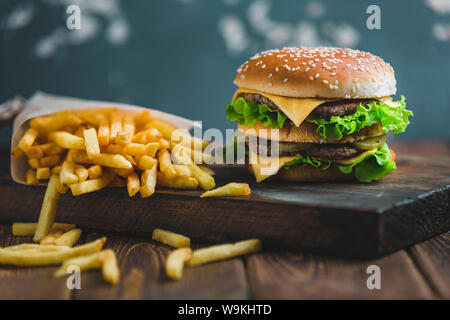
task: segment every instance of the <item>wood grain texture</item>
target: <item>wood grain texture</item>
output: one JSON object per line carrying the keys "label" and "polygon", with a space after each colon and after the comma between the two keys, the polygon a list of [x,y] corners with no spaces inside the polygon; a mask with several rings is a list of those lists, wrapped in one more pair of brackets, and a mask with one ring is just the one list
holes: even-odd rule
{"label": "wood grain texture", "polygon": [[[112,286],[104,282],[101,276],[101,272],[97,270],[86,272],[82,277],[82,289],[75,291],[74,299],[247,299],[248,295],[244,264],[240,258],[233,259],[219,263],[211,264],[193,268],[185,267],[183,278],[178,281],[171,280],[166,277],[164,268],[165,260],[172,248],[147,239],[134,239],[108,235],[106,247],[111,248],[117,253],[121,274],[121,283],[117,286]],[[90,233],[85,240],[90,241],[101,236],[96,233]],[[198,247],[198,244],[193,244],[193,247]]]}
{"label": "wood grain texture", "polygon": [[431,287],[439,298],[446,299],[450,299],[450,231],[440,236],[418,244],[411,247],[408,251],[412,258],[415,262],[425,278],[429,283]]}
{"label": "wood grain texture", "polygon": [[[253,255],[247,259],[247,271],[250,290],[252,298],[257,299],[429,299],[434,297],[431,290],[405,251],[400,251],[376,260],[346,260],[299,254],[262,253]],[[369,276],[366,272],[369,265],[378,265],[381,270],[381,290],[369,290],[366,283]]]}

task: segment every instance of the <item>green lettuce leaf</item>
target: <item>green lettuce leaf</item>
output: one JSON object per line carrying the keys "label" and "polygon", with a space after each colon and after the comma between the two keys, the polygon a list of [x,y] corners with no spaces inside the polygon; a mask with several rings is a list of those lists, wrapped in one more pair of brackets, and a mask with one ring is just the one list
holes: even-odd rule
{"label": "green lettuce leaf", "polygon": [[284,122],[286,121],[287,117],[284,113],[272,109],[265,104],[259,104],[254,101],[246,101],[244,98],[240,97],[231,103],[226,106],[226,110],[227,118],[231,121],[236,121],[242,125],[247,124],[253,126],[257,120],[264,125],[274,129],[278,129],[283,127]]}
{"label": "green lettuce leaf", "polygon": [[356,112],[350,115],[344,116],[333,116],[328,119],[322,117],[318,115],[311,114],[307,117],[306,121],[314,123],[318,125],[316,132],[324,138],[332,140],[340,140],[345,136],[357,132],[364,127],[368,127],[378,122],[381,122],[383,134],[391,131],[395,134],[403,132],[409,123],[408,117],[413,115],[412,111],[406,110],[405,107],[404,96],[402,96],[400,101],[396,101],[397,106],[391,106],[381,101],[377,100],[370,103],[365,107],[359,104]]}
{"label": "green lettuce leaf", "polygon": [[309,165],[326,170],[332,165],[337,167],[343,174],[350,174],[354,168],[356,178],[361,182],[370,182],[380,178],[396,169],[396,165],[393,160],[387,144],[385,144],[373,154],[369,154],[350,165],[342,165],[326,160],[318,160],[307,157],[297,157],[285,165],[284,169],[288,170],[291,166],[298,165],[302,167]]}

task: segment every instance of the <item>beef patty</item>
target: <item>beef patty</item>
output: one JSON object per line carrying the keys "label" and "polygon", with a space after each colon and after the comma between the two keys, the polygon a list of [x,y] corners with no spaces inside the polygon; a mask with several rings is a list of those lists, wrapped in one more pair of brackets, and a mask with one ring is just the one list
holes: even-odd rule
{"label": "beef patty", "polygon": [[[349,144],[328,144],[306,143],[280,142],[279,145],[279,157],[288,156],[294,156],[299,155],[308,156],[312,158],[327,160],[340,160],[354,157],[365,151]],[[258,141],[249,141],[248,145],[253,152],[269,156],[271,155],[271,141],[259,138]]]}
{"label": "beef patty", "polygon": [[[352,114],[356,111],[357,107],[360,103],[364,106],[373,101],[376,101],[373,99],[343,99],[338,101],[326,102],[315,108],[312,114],[317,114],[324,118],[328,118],[332,116],[339,116]],[[256,93],[241,93],[238,95],[248,101],[255,101],[260,104],[265,104],[272,109],[281,111],[277,105],[272,101],[268,98],[260,94]]]}

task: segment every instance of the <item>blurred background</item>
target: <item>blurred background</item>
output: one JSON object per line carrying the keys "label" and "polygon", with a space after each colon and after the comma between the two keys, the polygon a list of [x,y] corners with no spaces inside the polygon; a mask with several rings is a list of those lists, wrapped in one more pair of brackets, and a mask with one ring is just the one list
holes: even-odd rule
{"label": "blurred background", "polygon": [[[398,96],[405,95],[408,108],[416,113],[408,130],[396,139],[433,138],[450,139],[450,0],[399,0],[395,1],[351,0],[332,1],[320,0],[303,1],[297,0],[121,0],[2,0],[0,4],[0,103],[18,94],[28,97],[38,90],[56,94],[92,99],[124,102],[163,110],[195,120],[203,120],[203,128],[233,128],[234,124],[226,120],[224,109],[236,89],[232,83],[237,67],[260,50],[285,46],[329,46],[350,47],[372,52],[390,62],[396,72]],[[73,3],[81,8],[81,30],[68,30],[66,8]],[[381,10],[381,30],[369,30],[365,23],[371,14],[365,13],[370,4],[377,4]],[[10,127],[0,129],[0,144],[9,144]]]}

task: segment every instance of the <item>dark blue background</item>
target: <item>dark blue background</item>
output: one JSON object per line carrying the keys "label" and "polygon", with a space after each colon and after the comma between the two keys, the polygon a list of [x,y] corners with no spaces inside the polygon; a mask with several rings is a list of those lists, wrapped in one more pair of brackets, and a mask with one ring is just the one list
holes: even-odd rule
{"label": "dark blue background", "polygon": [[[101,29],[96,36],[80,44],[63,45],[47,58],[40,58],[35,52],[38,41],[59,27],[69,33],[65,25],[67,3],[78,3],[63,0],[21,1],[32,5],[32,18],[25,26],[11,30],[6,27],[6,18],[17,6],[20,1],[2,0],[0,6],[0,100],[4,101],[17,94],[29,96],[38,89],[51,93],[94,99],[121,101],[160,109],[196,120],[203,120],[204,128],[215,127],[222,129],[235,127],[225,119],[224,107],[236,89],[232,83],[237,67],[256,52],[271,46],[260,33],[252,29],[247,18],[249,6],[255,1],[186,0],[114,1],[121,8],[120,16],[129,23],[129,35],[125,43],[118,45],[110,44],[104,33],[109,21],[105,16],[94,14]],[[370,0],[318,1],[326,10],[321,17],[313,18],[306,12],[307,1],[272,0],[269,15],[272,20],[293,25],[301,21],[306,21],[316,28],[324,44],[337,44],[322,35],[322,25],[327,22],[349,25],[358,32],[360,38],[354,47],[379,55],[391,63],[395,70],[398,84],[398,94],[406,95],[408,107],[416,113],[412,124],[402,137],[450,138],[449,76],[450,72],[450,41],[440,41],[433,35],[432,28],[435,23],[449,24],[449,14],[439,14],[425,5],[425,1],[414,0],[378,1]],[[238,16],[252,42],[246,50],[234,54],[229,52],[219,28],[219,20],[228,15]],[[381,9],[381,30],[367,30],[366,25],[366,7],[371,4],[378,4]],[[6,143],[9,132],[3,128],[1,142]],[[82,14],[87,10],[81,4]]]}

